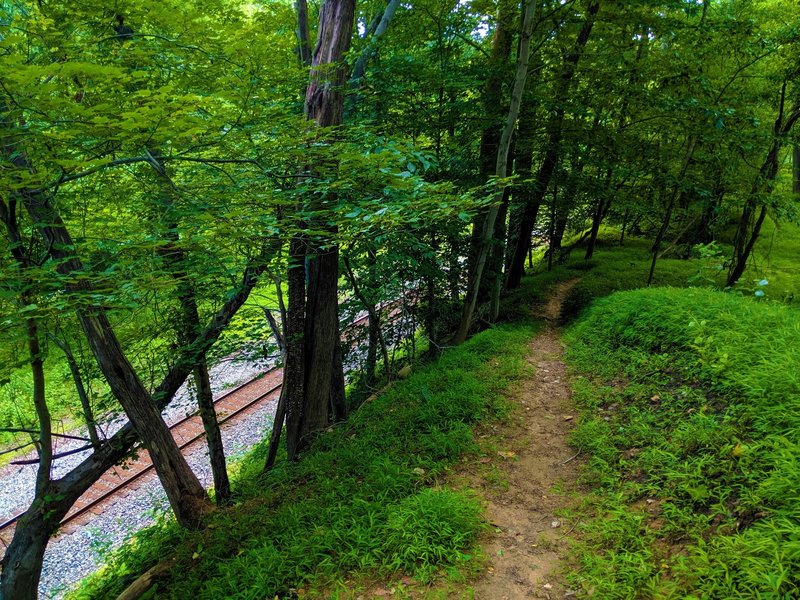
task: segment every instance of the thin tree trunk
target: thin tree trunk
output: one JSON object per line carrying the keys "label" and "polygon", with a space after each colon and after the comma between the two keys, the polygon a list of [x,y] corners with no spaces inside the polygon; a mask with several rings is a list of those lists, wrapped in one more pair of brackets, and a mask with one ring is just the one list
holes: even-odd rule
{"label": "thin tree trunk", "polygon": [[223,442],[213,398],[213,392],[206,362],[202,361],[193,369],[193,377],[196,389],[198,406],[206,437],[214,486],[215,497],[218,505],[223,506],[230,505],[232,501],[230,483],[227,471],[226,459]]}
{"label": "thin tree trunk", "polygon": [[563,132],[564,106],[582,54],[591,34],[600,5],[600,0],[590,0],[587,10],[586,18],[571,51],[566,56],[562,67],[555,96],[557,107],[547,126],[548,139],[543,160],[536,177],[532,197],[522,211],[514,250],[506,280],[506,289],[512,289],[518,286],[524,274],[524,266],[539,208],[548,188],[553,173],[559,158],[561,142]]}
{"label": "thin tree trunk", "polygon": [[356,87],[361,79],[364,75],[370,59],[375,55],[375,47],[378,41],[385,33],[389,26],[397,9],[401,4],[400,0],[390,0],[371,36],[370,40],[360,55],[354,67],[351,77],[351,86]]}
{"label": "thin tree trunk", "polygon": [[[731,287],[736,284],[744,272],[749,258],[760,234],[761,229],[767,213],[767,207],[760,198],[771,193],[778,173],[780,152],[783,142],[796,122],[800,119],[800,106],[795,105],[788,117],[784,121],[784,107],[787,84],[784,80],[781,91],[778,116],[773,129],[773,141],[756,179],[753,183],[740,220],[734,242],[733,258],[727,280],[727,286]],[[759,202],[761,207],[758,217],[755,217]]]}
{"label": "thin tree trunk", "polygon": [[595,205],[590,233],[587,243],[587,247],[584,260],[590,260],[593,256],[600,227],[612,201],[610,190],[611,183],[613,176],[613,169],[609,168],[606,174],[606,180],[600,196]]}
{"label": "thin tree trunk", "polygon": [[91,444],[96,448],[101,444],[89,397],[85,387],[79,365],[66,338],[63,339],[54,334],[49,337],[62,351],[66,358],[81,405],[85,423]]}
{"label": "thin tree trunk", "polygon": [[[503,126],[503,118],[505,99],[503,95],[504,71],[511,54],[513,39],[513,24],[517,11],[515,4],[509,0],[499,0],[497,12],[497,21],[488,62],[488,73],[483,92],[484,113],[487,123],[482,132],[479,151],[479,171],[482,178],[487,179],[496,173],[495,165]],[[490,210],[486,209],[480,211],[473,219],[469,254],[468,279],[473,280],[476,275],[476,266],[482,242],[482,231]],[[492,299],[495,277],[502,277],[502,246],[497,252],[491,251],[486,268],[487,274],[479,291],[479,303]],[[500,222],[505,223],[505,214],[501,218],[495,218],[495,238],[501,231]],[[500,213],[507,212],[507,196],[504,195]],[[503,224],[502,233],[504,239],[505,233]],[[496,257],[499,251],[499,263]]]}
{"label": "thin tree trunk", "polygon": [[[519,57],[507,120],[499,144],[496,162],[496,173],[499,179],[505,178],[512,137],[515,128],[527,76],[531,36],[536,5],[535,0],[527,0],[521,37]],[[470,327],[477,303],[483,269],[491,249],[495,223],[500,207],[503,191],[488,212],[488,214],[483,226],[483,231],[475,271],[475,277],[465,299],[461,321],[453,340],[454,345],[465,341]]]}
{"label": "thin tree trunk", "polygon": [[673,191],[670,196],[665,212],[661,227],[657,233],[653,246],[651,250],[653,255],[647,282],[648,287],[652,283],[661,245],[669,227],[674,207],[681,195],[681,189],[688,169],[692,161],[697,142],[697,138],[692,136],[689,141],[684,161]]}
{"label": "thin tree trunk", "polygon": [[300,64],[306,66],[310,66],[311,62],[311,47],[309,29],[307,0],[295,0],[295,6],[298,18],[296,34],[298,42],[297,51]]}
{"label": "thin tree trunk", "polygon": [[800,194],[800,144],[794,144],[792,151],[792,190],[794,194]]}
{"label": "thin tree trunk", "polygon": [[530,102],[526,102],[521,108],[517,133],[515,171],[521,182],[513,186],[510,207],[509,225],[506,240],[504,272],[508,273],[513,257],[513,250],[516,246],[522,217],[525,207],[531,203],[533,192],[532,184],[528,180],[532,177],[533,155],[536,132],[536,127],[534,109]]}
{"label": "thin tree trunk", "polygon": [[[389,369],[389,359],[387,345],[381,327],[381,320],[376,305],[368,300],[356,278],[349,259],[346,255],[343,260],[345,267],[345,275],[352,288],[355,295],[368,313],[369,331],[369,345],[368,354],[373,354],[371,372],[371,376],[374,381],[375,374],[375,366],[377,355],[377,349],[380,348],[383,361],[384,371],[384,376],[391,380],[391,373]],[[368,368],[368,382],[370,379],[370,373]],[[369,366],[370,360],[368,355],[367,362]]]}
{"label": "thin tree trunk", "polygon": [[[179,341],[182,346],[189,346],[201,329],[200,319],[195,289],[185,269],[187,257],[180,243],[179,225],[175,213],[175,203],[173,195],[177,189],[167,171],[166,166],[157,160],[153,152],[149,151],[150,163],[156,174],[160,191],[158,200],[165,213],[166,228],[163,235],[167,242],[159,248],[159,252],[176,284],[177,297],[180,305],[180,315],[177,320]],[[192,374],[195,385],[197,404],[205,432],[217,503],[222,506],[231,504],[231,492],[222,437],[214,405],[213,394],[206,361],[203,357],[193,368]]]}
{"label": "thin tree trunk", "polygon": [[623,246],[624,244],[626,231],[626,227],[628,223],[629,210],[626,206],[623,216],[621,231],[619,242],[619,246]]}

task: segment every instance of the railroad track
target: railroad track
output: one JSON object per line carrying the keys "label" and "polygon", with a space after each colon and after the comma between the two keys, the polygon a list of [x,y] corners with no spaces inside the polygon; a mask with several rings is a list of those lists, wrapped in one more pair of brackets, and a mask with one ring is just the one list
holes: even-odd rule
{"label": "railroad track", "polygon": [[[273,367],[226,392],[213,401],[218,413],[224,412],[224,416],[218,422],[222,426],[252,408],[269,399],[277,396],[282,386],[282,367]],[[67,525],[94,510],[99,506],[154,471],[154,466],[148,457],[134,462],[127,477],[121,479],[116,465],[108,471],[84,493],[59,524],[62,531]],[[181,438],[177,445],[184,454],[192,446],[205,437],[199,412],[195,411],[169,425],[174,437]],[[26,511],[22,510],[0,523],[0,557],[4,551],[3,546],[9,543],[16,523]],[[254,387],[258,393],[242,402],[234,402],[230,412],[225,412],[226,401],[235,400],[237,395],[247,394],[249,387]],[[395,306],[401,301],[394,301],[380,307],[381,310],[389,309],[388,321],[394,322],[400,310]],[[343,331],[357,327],[368,320],[368,315],[364,315],[348,324]],[[182,434],[181,429],[188,431],[188,435]],[[266,391],[258,389],[267,387]],[[119,481],[113,482],[114,477]]]}

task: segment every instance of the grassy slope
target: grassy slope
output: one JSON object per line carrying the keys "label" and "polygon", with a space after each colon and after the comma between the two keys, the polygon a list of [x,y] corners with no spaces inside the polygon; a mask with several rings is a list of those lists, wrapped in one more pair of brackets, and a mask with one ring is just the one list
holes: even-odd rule
{"label": "grassy slope", "polygon": [[524,372],[526,347],[537,327],[519,301],[543,298],[548,285],[564,275],[550,274],[532,284],[530,279],[506,305],[514,321],[484,332],[415,373],[357,411],[346,424],[320,436],[311,452],[296,466],[284,463],[264,480],[257,476],[264,455],[261,447],[239,465],[239,505],[216,515],[207,532],[184,533],[168,521],[145,531],[109,558],[108,566],[85,582],[72,598],[107,598],[119,593],[136,576],[165,557],[165,547],[176,563],[167,580],[159,584],[158,598],[259,598],[288,595],[301,588],[313,597],[341,593],[372,577],[392,577],[409,574],[424,582],[443,573],[456,578],[479,563],[475,539],[482,526],[480,503],[473,496],[441,487],[438,482],[455,461],[476,451],[472,426],[504,415],[503,391]]}
{"label": "grassy slope", "polygon": [[581,375],[575,383],[576,399],[583,413],[573,441],[589,458],[585,478],[595,491],[585,513],[582,539],[576,548],[575,584],[601,598],[781,598],[800,597],[800,317],[796,310],[776,303],[758,302],[749,297],[709,290],[651,289],[616,294],[593,305],[568,333],[569,355],[574,370]]}

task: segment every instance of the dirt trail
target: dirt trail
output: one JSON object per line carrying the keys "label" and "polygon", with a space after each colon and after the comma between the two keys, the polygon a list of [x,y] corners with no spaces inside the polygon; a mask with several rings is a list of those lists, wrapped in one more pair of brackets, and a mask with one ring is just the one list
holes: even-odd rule
{"label": "dirt trail", "polygon": [[484,490],[488,500],[487,517],[496,532],[485,548],[492,559],[488,571],[474,586],[476,600],[510,600],[533,598],[556,599],[574,595],[560,583],[557,568],[566,548],[565,538],[577,524],[555,514],[571,505],[568,494],[577,488],[578,466],[574,450],[567,444],[567,437],[575,421],[558,325],[561,306],[567,293],[578,281],[558,284],[548,304],[539,312],[548,324],[532,341],[528,361],[535,370],[530,377],[520,382],[511,400],[521,409],[511,425],[504,429],[499,455],[505,457],[504,469],[507,477],[507,491],[499,491],[495,485]]}

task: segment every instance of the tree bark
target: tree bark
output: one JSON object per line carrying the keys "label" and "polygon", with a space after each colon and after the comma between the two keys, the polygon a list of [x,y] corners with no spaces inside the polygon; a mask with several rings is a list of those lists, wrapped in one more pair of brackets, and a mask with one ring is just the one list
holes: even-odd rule
{"label": "tree bark", "polygon": [[[115,434],[104,442],[86,459],[61,478],[48,484],[46,493],[35,499],[16,525],[14,536],[0,564],[0,598],[34,599],[41,571],[44,552],[50,537],[58,528],[61,522],[77,500],[103,473],[126,457],[139,437],[130,420]],[[184,351],[175,365],[167,374],[152,396],[159,411],[167,405],[191,371],[191,367],[211,346],[247,299],[263,269],[263,256],[256,264],[248,265],[239,288],[231,291],[229,298],[203,332],[195,339],[191,348]]]}
{"label": "tree bark", "polygon": [[590,0],[585,20],[571,51],[565,57],[559,78],[555,95],[557,107],[548,123],[546,148],[543,160],[537,172],[532,195],[528,203],[523,207],[516,237],[516,243],[506,279],[506,289],[513,289],[518,286],[524,274],[524,265],[539,208],[545,195],[559,158],[561,141],[563,134],[564,106],[583,51],[590,37],[600,5],[600,0]]}
{"label": "tree bark", "polygon": [[297,53],[300,64],[306,66],[310,66],[311,62],[311,49],[309,29],[307,0],[296,0],[295,4],[298,20],[296,33],[298,41]]}
{"label": "tree bark", "polygon": [[[186,270],[187,256],[181,245],[178,220],[175,214],[175,200],[173,196],[176,189],[165,165],[159,162],[152,152],[148,151],[151,165],[156,173],[160,187],[159,202],[165,213],[166,228],[162,234],[166,241],[159,249],[159,253],[176,284],[176,293],[180,308],[180,314],[176,319],[180,346],[189,346],[201,329],[200,320],[195,288]],[[193,367],[192,374],[195,386],[197,404],[205,432],[217,503],[221,506],[231,504],[231,492],[222,437],[214,405],[213,394],[206,361],[203,357]]]}
{"label": "tree bark", "polygon": [[79,365],[66,338],[62,339],[53,333],[50,337],[53,341],[62,351],[66,358],[81,405],[89,437],[91,443],[95,448],[101,444],[92,408],[86,388],[84,384]]}
{"label": "tree bark", "polygon": [[[767,213],[767,206],[763,199],[772,192],[779,167],[779,158],[782,144],[794,125],[800,118],[800,106],[795,105],[789,115],[784,120],[784,107],[787,83],[783,82],[778,115],[773,130],[773,140],[763,164],[746,200],[734,240],[733,256],[727,279],[727,286],[731,287],[736,284],[746,269],[747,262],[757,241]],[[760,212],[757,206],[761,204]]]}
{"label": "tree bark", "polygon": [[400,0],[389,0],[387,5],[365,48],[360,55],[354,67],[351,77],[351,85],[356,88],[366,72],[369,61],[375,54],[375,47],[378,40],[385,34],[394,15],[397,9],[401,4]]}
{"label": "tree bark", "polygon": [[[517,10],[515,3],[508,0],[500,0],[498,4],[497,21],[488,62],[489,73],[484,86],[483,99],[485,118],[487,122],[481,134],[479,153],[479,172],[482,179],[487,179],[496,173],[495,166],[502,129],[505,99],[503,93],[503,84],[506,78],[505,73],[511,53],[514,34],[514,21]],[[482,241],[482,231],[490,210],[486,209],[479,212],[473,219],[469,256],[468,279],[473,280],[476,275],[476,267]],[[494,279],[502,277],[502,247],[495,252],[491,252],[486,266],[487,276],[483,278],[478,300],[481,304],[492,297]],[[504,195],[499,215],[495,219],[495,227],[494,238],[500,243],[497,235],[502,229],[504,234],[508,196]]]}
{"label": "tree bark", "polygon": [[[324,230],[324,236],[309,237],[302,256],[307,258],[308,286],[301,304],[297,295],[301,290],[300,282],[290,280],[289,324],[293,330],[287,337],[288,346],[285,385],[297,386],[302,374],[302,388],[288,390],[287,412],[287,446],[290,460],[295,460],[316,433],[327,426],[331,408],[344,393],[340,359],[337,355],[339,340],[338,304],[339,252],[336,242],[337,228],[317,223],[318,229]],[[331,127],[342,124],[344,90],[347,78],[347,69],[343,59],[350,46],[354,18],[355,0],[327,0],[321,8],[318,38],[312,58],[312,64],[305,102],[305,117],[320,127]],[[318,198],[314,197],[308,203],[308,209],[313,212],[324,208]],[[302,315],[304,320],[301,339],[294,329]]]}
{"label": "tree bark", "polygon": [[[513,90],[506,123],[501,136],[496,159],[496,176],[501,179],[505,178],[507,173],[508,156],[527,77],[533,22],[536,5],[535,0],[527,0],[520,43],[520,49]],[[475,276],[467,292],[460,324],[453,339],[454,344],[463,343],[467,336],[477,304],[483,270],[490,252],[495,226],[495,221],[499,212],[505,188],[495,200],[484,223],[475,270]]]}
{"label": "tree bark", "polygon": [[686,154],[674,188],[667,204],[662,224],[658,231],[651,250],[653,255],[647,282],[648,287],[652,283],[661,245],[669,227],[674,208],[681,195],[681,189],[687,172],[689,167],[692,163],[693,157],[697,144],[697,138],[693,136],[689,138]]}

